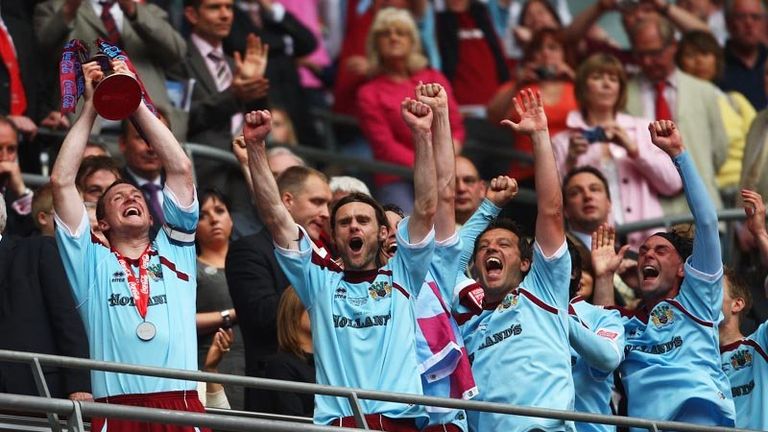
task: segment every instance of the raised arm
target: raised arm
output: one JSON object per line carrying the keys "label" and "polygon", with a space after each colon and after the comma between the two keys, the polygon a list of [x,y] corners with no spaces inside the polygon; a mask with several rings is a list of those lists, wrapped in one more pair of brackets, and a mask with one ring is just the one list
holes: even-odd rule
{"label": "raised arm", "polygon": [[592,304],[596,305],[609,306],[615,305],[615,296],[613,280],[615,274],[618,269],[629,246],[625,245],[617,253],[615,249],[615,239],[616,241],[615,229],[607,224],[602,224],[596,231],[592,233],[592,241],[591,258],[595,277]]}
{"label": "raised arm", "polygon": [[432,139],[437,182],[437,206],[434,221],[436,236],[436,241],[443,241],[454,235],[456,230],[455,205],[456,163],[449,116],[447,91],[439,84],[435,83],[419,84],[416,90],[418,100],[428,105],[433,112],[432,131]]}
{"label": "raised arm", "polygon": [[692,213],[697,230],[693,240],[693,251],[690,262],[693,268],[707,274],[716,274],[722,269],[722,262],[717,213],[713,203],[689,153],[685,151],[685,147],[678,129],[672,121],[665,120],[649,123],[649,129],[653,143],[671,157],[681,175],[684,191],[689,208]]}
{"label": "raised arm", "polygon": [[[154,114],[150,110],[145,104],[141,103],[138,108],[130,118],[147,143],[157,154],[162,164],[166,176],[165,185],[172,190],[182,207],[187,207],[193,204],[195,198],[194,183],[192,172],[192,164],[187,155],[168,127]],[[115,71],[133,75],[124,63],[117,60],[114,64]]]}
{"label": "raised arm", "polygon": [[744,204],[745,213],[747,214],[746,225],[749,231],[753,236],[757,245],[763,265],[768,265],[768,232],[766,229],[766,208],[763,200],[760,194],[752,190],[744,189],[740,193]]}
{"label": "raised arm", "polygon": [[437,200],[436,169],[434,159],[431,130],[433,115],[431,108],[423,103],[407,97],[401,104],[401,116],[411,130],[415,149],[414,176],[414,207],[408,226],[410,243],[420,243],[432,230],[437,206]]}
{"label": "raised arm", "polygon": [[565,233],[563,213],[563,200],[560,185],[560,180],[549,135],[546,115],[544,111],[542,98],[540,92],[535,93],[528,89],[520,92],[519,96],[513,100],[515,110],[520,119],[519,123],[515,123],[510,120],[503,120],[502,124],[512,129],[516,132],[530,136],[533,143],[535,186],[537,193],[537,202],[538,212],[535,230],[535,238],[545,256],[550,256],[560,248],[565,241]]}
{"label": "raised arm", "polygon": [[259,186],[253,188],[253,201],[256,205],[261,219],[269,231],[275,243],[283,248],[297,250],[299,243],[299,235],[296,224],[281,200],[277,184],[269,168],[266,152],[266,137],[271,129],[271,114],[265,110],[260,111],[253,111],[245,115],[245,122],[243,130],[248,156],[249,167],[253,184]]}
{"label": "raised arm", "polygon": [[67,134],[57,155],[51,174],[52,193],[55,212],[59,218],[71,232],[75,232],[82,220],[85,209],[82,198],[75,184],[76,175],[81,163],[86,145],[97,114],[92,101],[93,91],[93,82],[102,79],[103,73],[97,63],[91,62],[83,65],[83,71],[85,83],[84,101],[79,117]]}

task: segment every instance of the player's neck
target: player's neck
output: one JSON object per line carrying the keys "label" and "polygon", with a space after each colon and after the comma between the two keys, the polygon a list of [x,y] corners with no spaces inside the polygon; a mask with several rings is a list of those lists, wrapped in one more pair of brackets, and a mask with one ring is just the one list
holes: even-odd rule
{"label": "player's neck", "polygon": [[745,336],[740,332],[738,319],[732,319],[727,322],[723,322],[719,329],[719,342],[721,346],[725,346],[740,340]]}
{"label": "player's neck", "polygon": [[122,256],[132,259],[138,259],[147,248],[150,242],[148,234],[144,236],[129,238],[122,238],[119,236],[110,237],[109,241],[112,248],[118,252]]}

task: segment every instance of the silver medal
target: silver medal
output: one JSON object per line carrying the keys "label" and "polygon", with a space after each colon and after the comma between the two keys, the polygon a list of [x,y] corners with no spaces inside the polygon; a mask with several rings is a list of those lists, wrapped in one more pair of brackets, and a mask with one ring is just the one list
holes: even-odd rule
{"label": "silver medal", "polygon": [[150,341],[155,337],[156,333],[156,329],[155,325],[150,322],[144,321],[137,326],[136,333],[139,339],[143,341]]}

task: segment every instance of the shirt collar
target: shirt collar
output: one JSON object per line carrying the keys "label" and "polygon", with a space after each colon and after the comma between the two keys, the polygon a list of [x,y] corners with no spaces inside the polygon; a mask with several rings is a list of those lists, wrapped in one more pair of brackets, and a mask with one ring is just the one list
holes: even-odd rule
{"label": "shirt collar", "polygon": [[190,36],[190,39],[194,44],[200,53],[203,58],[207,58],[208,54],[213,53],[220,57],[220,58],[224,58],[224,54],[221,42],[215,47],[205,40],[193,32]]}
{"label": "shirt collar", "polygon": [[145,184],[150,182],[155,184],[162,187],[161,176],[159,176],[153,180],[151,180],[144,178],[129,168],[131,167],[126,166],[126,170],[135,180],[139,188]]}

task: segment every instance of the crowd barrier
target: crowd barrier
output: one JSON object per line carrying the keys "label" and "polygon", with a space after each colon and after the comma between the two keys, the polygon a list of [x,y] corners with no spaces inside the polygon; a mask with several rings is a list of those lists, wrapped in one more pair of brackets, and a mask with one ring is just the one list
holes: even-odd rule
{"label": "crowd barrier", "polygon": [[[359,403],[360,399],[385,401],[498,413],[531,417],[557,419],[646,429],[652,432],[663,430],[673,430],[685,432],[733,432],[741,429],[705,426],[674,422],[517,406],[498,403],[442,398],[411,394],[386,392],[240,376],[144,366],[34,353],[0,350],[0,361],[27,363],[32,369],[41,396],[26,396],[0,393],[0,411],[8,411],[47,414],[51,429],[57,432],[63,430],[62,424],[70,431],[85,431],[83,417],[100,417],[129,419],[172,424],[200,426],[235,431],[344,431],[369,430]],[[132,407],[92,402],[73,401],[50,398],[41,365],[92,370],[98,370],[188,380],[198,382],[214,382],[277,391],[326,395],[346,398],[357,421],[358,429],[341,428],[309,424],[280,416],[269,418],[249,418],[233,415],[226,415],[226,410],[217,410],[215,414],[190,413],[138,407]],[[57,416],[67,416],[66,422],[62,422]]]}

